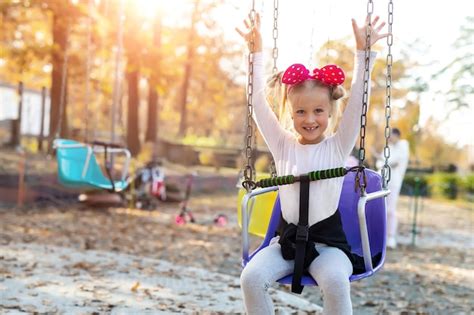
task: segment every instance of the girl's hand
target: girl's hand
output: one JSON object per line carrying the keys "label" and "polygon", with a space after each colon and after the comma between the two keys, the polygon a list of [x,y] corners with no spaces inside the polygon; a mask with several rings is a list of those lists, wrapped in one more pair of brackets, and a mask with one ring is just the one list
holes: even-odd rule
{"label": "girl's hand", "polygon": [[[244,20],[244,24],[246,28],[245,32],[241,31],[239,28],[235,28],[238,33],[244,38],[248,45],[249,49],[251,53],[260,52],[262,51],[262,40],[260,30],[260,17],[258,13],[256,13],[255,18],[255,22],[252,27],[251,18],[250,14],[248,19]],[[252,44],[253,41],[253,46]]]}
{"label": "girl's hand", "polygon": [[[369,23],[370,16],[368,15],[365,21],[365,26],[359,27],[353,18],[352,20],[352,24],[354,35],[356,42],[356,46],[357,50],[366,50],[366,28],[368,27]],[[385,26],[386,22],[382,22],[379,26],[377,24],[379,20],[379,16],[376,16],[374,20],[373,20],[371,24],[370,39],[370,47],[380,39],[386,37],[390,34],[386,33],[380,34],[381,29]]]}

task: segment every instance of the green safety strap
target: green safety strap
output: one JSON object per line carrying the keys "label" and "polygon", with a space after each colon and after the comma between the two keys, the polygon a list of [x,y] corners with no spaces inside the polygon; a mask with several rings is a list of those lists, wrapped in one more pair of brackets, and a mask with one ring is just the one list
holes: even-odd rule
{"label": "green safety strap", "polygon": [[[309,172],[307,175],[311,181],[340,177],[345,176],[350,170],[343,167],[336,168],[316,171]],[[280,176],[272,178],[267,178],[257,181],[256,186],[261,188],[286,185],[291,184],[299,181],[299,177],[292,175],[288,175],[284,176]]]}

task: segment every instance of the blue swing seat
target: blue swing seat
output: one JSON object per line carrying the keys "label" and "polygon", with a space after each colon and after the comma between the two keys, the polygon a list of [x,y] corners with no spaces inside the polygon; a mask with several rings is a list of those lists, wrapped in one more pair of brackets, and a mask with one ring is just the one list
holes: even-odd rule
{"label": "blue swing seat", "polygon": [[123,170],[121,179],[112,181],[104,175],[95,157],[95,153],[106,151],[103,149],[96,148],[90,145],[67,139],[56,139],[53,145],[56,150],[56,154],[58,169],[58,179],[63,185],[76,188],[81,187],[86,187],[107,190],[116,192],[120,192],[128,187],[128,183],[126,179],[130,157],[130,152],[126,149],[120,148],[108,148],[106,152],[115,153],[123,153],[127,157]]}
{"label": "blue swing seat", "polygon": [[[372,170],[366,170],[367,182],[366,195],[361,197],[359,191],[355,191],[355,173],[352,172],[345,175],[344,182],[339,203],[339,210],[341,215],[342,225],[352,252],[364,258],[365,272],[360,274],[354,274],[350,277],[350,281],[356,281],[370,276],[380,269],[385,261],[386,247],[386,221],[385,198],[390,192],[389,190],[382,190],[382,180],[380,174]],[[248,221],[247,203],[255,196],[279,189],[276,187],[271,187],[254,191],[246,195],[242,202],[243,249],[242,262],[243,267],[262,249],[268,246],[275,233],[280,221],[281,213],[280,199],[278,197],[274,205],[272,214],[265,237],[262,243],[252,254],[248,254],[248,235],[247,231]],[[316,281],[307,273],[302,277],[301,284],[305,286],[312,286],[317,285]],[[292,276],[291,274],[277,281],[282,284],[292,284]],[[372,257],[379,256],[380,258],[375,266],[372,265]],[[257,208],[254,212],[258,212]]]}

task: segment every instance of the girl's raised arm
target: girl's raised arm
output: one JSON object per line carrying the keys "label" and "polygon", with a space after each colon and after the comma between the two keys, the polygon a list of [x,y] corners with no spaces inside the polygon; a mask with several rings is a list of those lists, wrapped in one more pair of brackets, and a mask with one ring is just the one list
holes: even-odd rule
{"label": "girl's raised arm", "polygon": [[281,126],[275,114],[267,102],[265,90],[264,69],[264,65],[262,53],[262,42],[260,30],[260,18],[259,14],[256,14],[254,26],[249,20],[245,20],[244,24],[247,29],[247,32],[242,31],[236,27],[236,30],[246,41],[249,47],[249,49],[253,54],[253,76],[252,80],[253,84],[252,91],[253,117],[262,135],[270,150],[274,156],[278,151],[279,142],[285,134],[285,130]]}
{"label": "girl's raised arm", "polygon": [[[339,145],[342,156],[348,156],[353,148],[359,133],[360,124],[361,106],[364,90],[365,56],[365,48],[367,44],[366,37],[366,30],[369,25],[370,17],[368,16],[363,27],[359,27],[353,18],[352,24],[357,51],[355,56],[353,76],[348,103],[341,120],[340,126],[335,136],[335,140]],[[382,22],[378,26],[379,18],[377,15],[371,23],[370,32],[370,41],[369,45],[371,46],[380,39],[388,36],[388,34],[379,34],[386,22]],[[369,96],[370,94],[370,74],[372,70],[376,54],[375,52],[371,52],[369,66]]]}

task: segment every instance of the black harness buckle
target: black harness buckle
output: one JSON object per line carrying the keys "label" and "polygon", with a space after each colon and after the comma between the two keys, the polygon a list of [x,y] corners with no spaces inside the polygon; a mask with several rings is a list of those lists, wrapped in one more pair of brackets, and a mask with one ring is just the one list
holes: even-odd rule
{"label": "black harness buckle", "polygon": [[298,224],[297,227],[295,239],[297,242],[300,241],[307,242],[309,237],[309,229],[308,225],[302,225]]}

